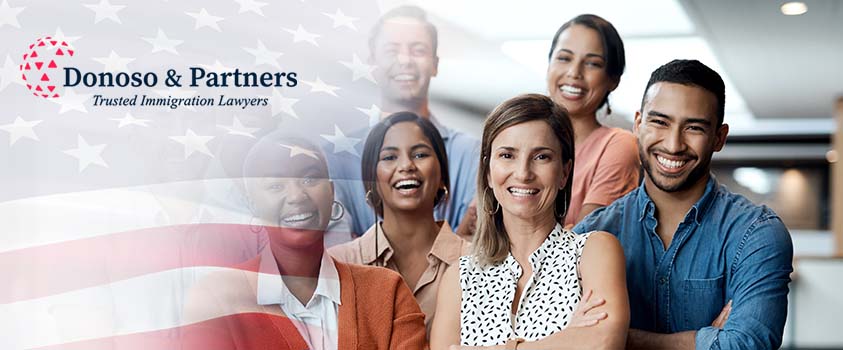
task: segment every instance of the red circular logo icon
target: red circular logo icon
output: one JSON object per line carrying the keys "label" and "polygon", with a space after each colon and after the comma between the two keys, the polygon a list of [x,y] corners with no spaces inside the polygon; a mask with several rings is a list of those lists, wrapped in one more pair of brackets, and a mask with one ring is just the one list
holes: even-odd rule
{"label": "red circular logo icon", "polygon": [[23,54],[23,62],[19,67],[22,74],[22,78],[28,89],[36,96],[46,98],[55,98],[60,97],[62,84],[60,80],[62,72],[61,68],[68,59],[74,55],[75,51],[73,47],[65,41],[64,41],[47,36],[39,39],[29,46],[28,51]]}

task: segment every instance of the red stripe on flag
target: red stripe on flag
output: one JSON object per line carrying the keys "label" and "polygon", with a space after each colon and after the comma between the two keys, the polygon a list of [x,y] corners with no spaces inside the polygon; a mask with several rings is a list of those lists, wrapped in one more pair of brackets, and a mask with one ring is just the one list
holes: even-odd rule
{"label": "red stripe on flag", "polygon": [[176,328],[89,340],[38,348],[40,350],[131,350],[164,349],[197,350],[261,349],[283,350],[288,349],[307,349],[307,346],[290,320],[283,316],[264,313],[241,313],[217,318]]}
{"label": "red stripe on flag", "polygon": [[146,274],[184,267],[205,266],[230,267],[256,256],[261,242],[260,236],[250,230],[250,225],[226,224],[192,224],[190,225],[166,226],[125,232],[16,250],[0,254],[0,277],[9,287],[0,289],[0,304],[16,302],[109,283]]}

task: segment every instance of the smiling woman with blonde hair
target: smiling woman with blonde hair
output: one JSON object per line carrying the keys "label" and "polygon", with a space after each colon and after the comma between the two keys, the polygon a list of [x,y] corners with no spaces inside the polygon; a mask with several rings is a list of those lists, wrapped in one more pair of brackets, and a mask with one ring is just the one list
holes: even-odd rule
{"label": "smiling woman with blonde hair", "polygon": [[472,254],[461,257],[458,265],[448,270],[440,287],[436,318],[432,327],[431,348],[437,350],[456,345],[497,349],[522,347],[532,349],[597,348],[623,348],[628,324],[628,308],[623,253],[616,239],[606,232],[595,232],[579,235],[562,227],[570,199],[572,169],[574,161],[573,129],[565,111],[544,95],[528,94],[505,101],[492,112],[485,122],[482,141],[482,157],[478,171],[478,223]]}

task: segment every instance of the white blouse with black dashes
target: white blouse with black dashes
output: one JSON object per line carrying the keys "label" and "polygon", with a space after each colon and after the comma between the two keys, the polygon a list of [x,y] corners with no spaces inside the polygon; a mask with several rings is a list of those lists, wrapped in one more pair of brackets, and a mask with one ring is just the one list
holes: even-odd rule
{"label": "white blouse with black dashes", "polygon": [[460,283],[462,290],[461,313],[461,346],[483,346],[502,345],[509,339],[522,338],[528,341],[538,340],[565,328],[581,297],[580,277],[578,271],[578,266],[585,242],[590,234],[576,234],[558,224],[543,243],[529,258],[533,272],[526,284],[517,308],[517,314],[513,315],[512,308],[517,282],[522,273],[522,269],[510,253],[503,262],[493,265],[479,267],[472,255],[461,257],[459,263]]}

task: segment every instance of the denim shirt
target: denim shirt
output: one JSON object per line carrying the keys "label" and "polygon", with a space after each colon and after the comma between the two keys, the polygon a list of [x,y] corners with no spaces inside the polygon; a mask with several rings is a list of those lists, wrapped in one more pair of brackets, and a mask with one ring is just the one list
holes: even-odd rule
{"label": "denim shirt", "polygon": [[[695,342],[697,349],[774,349],[780,348],[786,316],[793,250],[789,233],[779,217],[769,207],[756,205],[744,197],[730,192],[712,177],[707,184],[703,196],[694,204],[678,227],[667,250],[656,231],[657,222],[655,205],[646,192],[644,185],[606,207],[594,211],[573,229],[579,233],[602,230],[616,235],[624,249],[631,316],[630,328],[659,333],[673,333],[691,330],[697,330]],[[729,300],[733,301],[732,310],[723,330],[710,326]]]}
{"label": "denim shirt", "polygon": [[[434,219],[447,221],[452,228],[456,230],[475,195],[477,169],[480,159],[480,152],[479,141],[465,133],[448,128],[440,124],[431,115],[431,120],[437,128],[443,139],[448,158],[450,183],[449,190],[449,199],[447,203],[438,205],[434,210]],[[366,139],[371,129],[367,127],[350,132],[348,136],[359,141],[354,147],[357,154],[351,154],[347,152],[333,153],[331,146],[325,149],[327,156],[329,171],[334,184],[335,192],[335,198],[342,203],[351,219],[351,230],[356,236],[360,236],[368,230],[375,222],[375,215],[373,209],[366,203],[365,190],[362,179],[361,162]]]}

